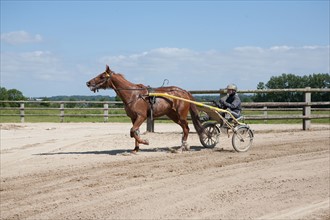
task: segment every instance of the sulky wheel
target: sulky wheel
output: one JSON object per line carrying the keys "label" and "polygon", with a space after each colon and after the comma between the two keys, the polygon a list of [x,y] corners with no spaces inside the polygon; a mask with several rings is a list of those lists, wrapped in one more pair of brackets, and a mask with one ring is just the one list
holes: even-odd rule
{"label": "sulky wheel", "polygon": [[247,126],[238,126],[237,128],[236,126],[234,133],[232,137],[232,144],[234,149],[238,152],[244,152],[248,150],[251,146],[253,141],[253,133],[251,129]]}
{"label": "sulky wheel", "polygon": [[203,124],[203,131],[201,135],[200,136],[200,141],[202,145],[206,148],[214,148],[217,144],[219,142],[220,130],[215,123],[210,122],[208,123]]}

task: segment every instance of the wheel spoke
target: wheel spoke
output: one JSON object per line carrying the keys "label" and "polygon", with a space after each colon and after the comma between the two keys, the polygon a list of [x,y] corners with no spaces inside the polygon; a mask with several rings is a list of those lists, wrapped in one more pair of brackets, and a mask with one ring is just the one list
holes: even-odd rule
{"label": "wheel spoke", "polygon": [[239,152],[243,152],[248,150],[252,144],[253,139],[253,135],[251,131],[246,127],[241,127],[237,129],[233,136],[232,141],[233,146],[235,150]]}
{"label": "wheel spoke", "polygon": [[218,138],[219,138],[220,131],[216,126],[216,124],[212,123],[207,123],[209,124],[205,124],[204,127],[203,133],[200,138],[200,140],[203,146],[207,148],[211,148],[215,147],[218,142]]}

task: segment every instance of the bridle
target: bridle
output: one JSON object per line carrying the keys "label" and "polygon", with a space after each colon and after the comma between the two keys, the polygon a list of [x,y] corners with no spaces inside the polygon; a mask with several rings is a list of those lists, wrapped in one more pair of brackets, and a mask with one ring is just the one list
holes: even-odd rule
{"label": "bridle", "polygon": [[[98,82],[97,86],[104,85],[106,83],[108,85],[110,81],[110,83],[109,87],[115,91],[116,93],[120,91],[127,90],[133,91],[140,90],[140,91],[143,90],[149,91],[149,89],[148,87],[144,88],[117,88],[113,82],[112,82],[111,78],[113,74],[111,71],[110,73],[106,72],[102,73],[105,74],[105,78],[99,83]],[[138,100],[132,99],[125,103],[123,103],[127,106],[133,103]],[[144,99],[142,100],[146,101],[145,97],[149,96],[147,95],[142,95],[140,93],[138,97]]]}
{"label": "bridle", "polygon": [[[126,90],[127,91],[139,91],[137,90],[143,91],[141,90],[147,91],[147,94],[140,94],[138,95],[138,99],[132,99],[125,103],[123,103],[127,106],[133,103],[139,99],[140,98],[141,98],[145,101],[150,103],[151,106],[155,99],[155,97],[151,97],[153,101],[146,101],[148,100],[145,98],[149,97],[149,93],[154,91],[156,89],[149,86],[140,88],[117,88],[113,82],[112,82],[111,78],[114,73],[112,72],[109,73],[105,71],[105,72],[101,74],[105,74],[105,75],[101,82],[100,82],[94,86],[96,90],[99,90],[100,86],[105,85],[103,84],[110,85],[108,86],[116,92],[116,93],[120,91]],[[165,84],[166,83],[170,82],[166,79],[165,79],[161,87],[163,87]],[[177,89],[175,89],[170,90],[173,91]]]}
{"label": "bridle", "polygon": [[105,74],[105,79],[101,82],[96,85],[100,86],[98,85],[104,85],[102,84],[107,83],[108,85],[109,81],[111,84],[110,88],[111,88],[116,91],[127,90],[148,90],[148,88],[117,88],[112,81],[110,81],[112,74],[113,75],[112,71],[111,73],[104,72]]}

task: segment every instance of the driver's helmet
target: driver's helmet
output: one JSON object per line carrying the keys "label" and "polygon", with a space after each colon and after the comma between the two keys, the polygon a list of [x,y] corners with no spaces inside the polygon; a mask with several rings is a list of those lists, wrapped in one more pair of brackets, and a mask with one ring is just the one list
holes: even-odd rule
{"label": "driver's helmet", "polygon": [[229,84],[226,89],[229,90],[230,89],[236,91],[237,91],[237,86],[234,84]]}

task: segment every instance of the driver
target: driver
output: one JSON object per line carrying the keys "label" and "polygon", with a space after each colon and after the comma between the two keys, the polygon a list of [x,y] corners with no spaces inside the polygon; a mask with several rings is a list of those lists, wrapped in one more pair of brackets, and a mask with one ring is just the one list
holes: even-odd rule
{"label": "driver", "polygon": [[219,104],[218,102],[214,102],[216,106],[220,108],[225,109],[231,113],[235,118],[239,118],[241,115],[241,101],[239,97],[236,92],[237,92],[237,86],[234,84],[229,84],[226,89],[227,89],[227,95],[219,100]]}
{"label": "driver", "polygon": [[[241,101],[239,97],[236,92],[237,92],[237,86],[234,84],[230,84],[226,87],[227,93],[227,95],[219,100],[220,101],[213,101],[214,105],[219,108],[224,109],[230,112],[235,118],[239,118],[241,115]],[[207,115],[199,119],[203,122],[211,119],[210,118],[208,115]]]}

